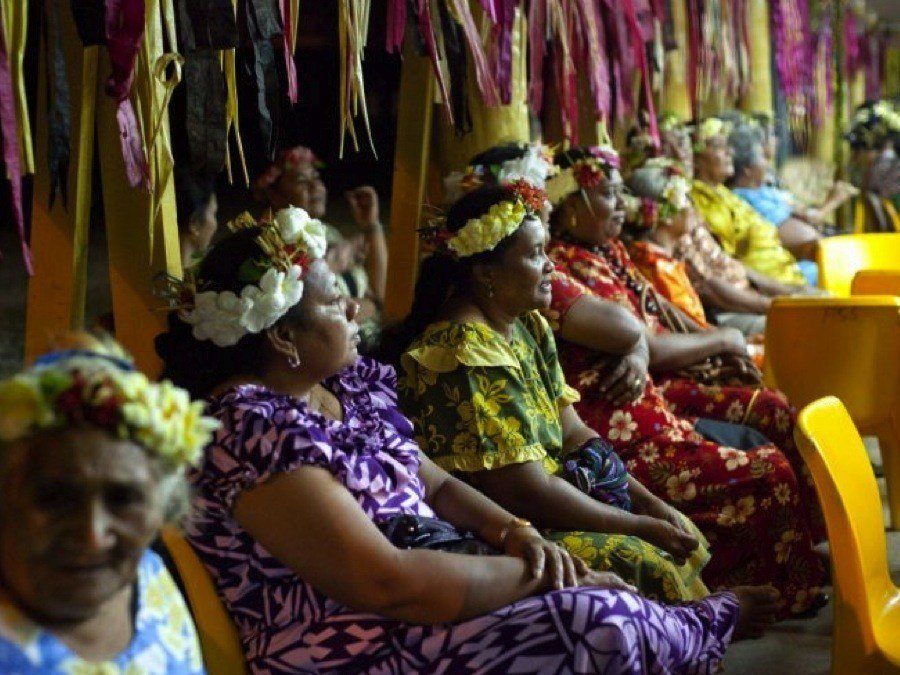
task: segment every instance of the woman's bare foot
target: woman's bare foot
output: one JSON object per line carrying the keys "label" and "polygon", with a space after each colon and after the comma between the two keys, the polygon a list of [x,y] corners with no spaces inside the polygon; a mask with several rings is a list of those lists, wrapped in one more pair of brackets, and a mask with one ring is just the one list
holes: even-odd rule
{"label": "woman's bare foot", "polygon": [[771,586],[739,586],[730,590],[737,596],[740,609],[736,628],[734,634],[734,640],[753,639],[760,638],[770,626],[774,623],[780,597],[779,591]]}

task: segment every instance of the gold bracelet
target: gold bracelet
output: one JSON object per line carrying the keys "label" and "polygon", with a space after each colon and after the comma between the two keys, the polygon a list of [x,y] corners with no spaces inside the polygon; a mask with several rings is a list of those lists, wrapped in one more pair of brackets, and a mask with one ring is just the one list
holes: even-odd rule
{"label": "gold bracelet", "polygon": [[532,527],[532,524],[527,520],[516,517],[514,517],[506,524],[500,534],[499,541],[499,547],[501,551],[505,550],[506,542],[512,530],[521,528]]}

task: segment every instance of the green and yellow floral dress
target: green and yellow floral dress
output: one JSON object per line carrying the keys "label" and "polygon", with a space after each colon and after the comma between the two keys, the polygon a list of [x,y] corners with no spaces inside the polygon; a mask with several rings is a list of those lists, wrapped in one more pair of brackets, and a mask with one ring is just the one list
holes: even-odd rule
{"label": "green and yellow floral dress", "polygon": [[[537,311],[516,320],[510,340],[481,322],[441,322],[430,325],[403,356],[400,389],[404,411],[414,419],[419,447],[441,467],[464,478],[466,474],[501,468],[512,464],[539,461],[550,474],[559,474],[563,439],[560,411],[580,398],[577,392],[566,384],[557,355],[554,338],[548,324]],[[699,576],[709,557],[705,539],[687,518],[683,520],[703,544],[682,567],[677,567],[669,554],[634,536],[588,532],[546,532],[547,537],[561,543],[573,554],[583,558],[597,571],[611,570],[639,588],[648,598],[673,602],[700,599],[709,593]]]}

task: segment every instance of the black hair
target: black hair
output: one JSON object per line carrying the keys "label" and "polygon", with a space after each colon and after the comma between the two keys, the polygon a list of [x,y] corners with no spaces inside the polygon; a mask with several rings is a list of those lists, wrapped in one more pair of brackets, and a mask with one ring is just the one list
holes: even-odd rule
{"label": "black hair", "polygon": [[175,167],[174,171],[177,224],[180,232],[186,232],[190,226],[191,220],[200,210],[206,207],[215,190],[215,178],[203,172],[192,172],[190,169]]}
{"label": "black hair", "polygon": [[575,165],[578,161],[588,159],[593,157],[589,148],[579,146],[557,151],[554,157],[554,164],[562,169],[570,168]]}
{"label": "black hair", "polygon": [[483,166],[488,167],[509,161],[522,158],[525,154],[528,147],[520,143],[511,142],[494,146],[476,155],[469,160],[468,166]]}
{"label": "black hair", "polygon": [[[421,260],[410,313],[400,323],[385,329],[377,355],[379,359],[397,365],[401,356],[409,346],[427,327],[437,319],[442,308],[451,297],[471,292],[473,280],[473,270],[476,265],[497,263],[512,244],[515,235],[514,231],[491,250],[459,259],[444,251],[438,251]],[[462,229],[470,219],[478,218],[486,214],[492,206],[509,199],[509,191],[501,186],[487,185],[467,193],[453,204],[448,211],[446,226],[449,231],[455,233]]]}
{"label": "black hair", "polygon": [[[168,330],[155,338],[155,350],[164,363],[163,377],[184,388],[195,398],[207,397],[216,386],[235,376],[258,376],[262,374],[270,349],[264,332],[247,334],[231,347],[219,347],[209,340],[199,340],[193,336],[192,326],[181,319],[176,309],[168,314]],[[257,242],[259,228],[248,228],[228,235],[213,246],[203,258],[196,273],[198,292],[208,291],[221,292],[230,291],[239,296],[247,282],[240,279],[238,273],[244,262],[267,257]],[[299,302],[279,322],[299,323],[303,319]]]}

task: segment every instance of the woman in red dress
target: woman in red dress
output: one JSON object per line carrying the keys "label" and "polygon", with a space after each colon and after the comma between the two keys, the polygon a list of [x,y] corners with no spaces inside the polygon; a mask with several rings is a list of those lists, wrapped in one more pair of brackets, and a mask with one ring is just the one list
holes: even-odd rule
{"label": "woman in red dress", "polygon": [[[695,417],[714,418],[722,406],[709,391],[696,386],[697,403],[684,402],[685,417],[674,410],[647,371],[652,360],[662,370],[675,370],[710,356],[742,353],[746,346],[737,331],[723,330],[677,335],[664,331],[655,307],[650,312],[641,307],[658,302],[648,295],[619,239],[624,216],[621,207],[621,179],[616,168],[617,158],[610,149],[580,149],[563,152],[557,159],[562,171],[547,184],[556,208],[552,218],[555,234],[548,253],[557,266],[550,317],[558,336],[560,356],[568,381],[580,391],[583,400],[576,407],[584,420],[611,443],[628,464],[629,470],[646,486],[691,517],[709,539],[714,556],[703,578],[713,587],[739,583],[771,583],[782,592],[784,616],[803,613],[819,605],[826,572],[814,548],[813,518],[818,520],[816,494],[804,483],[798,484],[795,468],[803,465],[792,446],[763,445],[744,451],[710,442],[694,430]],[[645,325],[645,337],[626,354],[610,354],[604,347],[604,334],[614,329],[598,320],[608,300],[622,305]],[[750,412],[763,409],[759,399],[775,400],[776,394],[757,395]],[[673,389],[691,397],[687,386]],[[775,409],[768,414],[775,429]],[[720,417],[728,417],[728,403]],[[745,414],[738,422],[751,421]]]}

